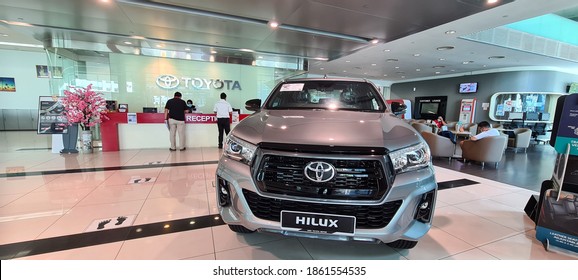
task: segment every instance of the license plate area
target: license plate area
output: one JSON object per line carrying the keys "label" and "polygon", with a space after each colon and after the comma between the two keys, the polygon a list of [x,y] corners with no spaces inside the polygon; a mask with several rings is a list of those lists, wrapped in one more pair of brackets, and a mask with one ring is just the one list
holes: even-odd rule
{"label": "license plate area", "polygon": [[335,234],[353,236],[355,232],[356,216],[351,216],[337,215],[305,212],[289,211],[282,210],[281,213],[281,226],[283,230],[299,231],[324,234]]}

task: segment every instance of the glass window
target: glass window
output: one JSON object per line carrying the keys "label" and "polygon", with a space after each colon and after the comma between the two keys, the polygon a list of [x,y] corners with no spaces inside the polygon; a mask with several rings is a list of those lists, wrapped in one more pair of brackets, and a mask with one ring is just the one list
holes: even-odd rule
{"label": "glass window", "polygon": [[563,95],[562,93],[540,92],[500,92],[495,94],[491,97],[490,108],[490,118],[495,121],[508,121],[516,119],[524,119],[528,121],[544,121],[551,122],[551,118],[543,118],[555,112],[556,102],[559,96]]}

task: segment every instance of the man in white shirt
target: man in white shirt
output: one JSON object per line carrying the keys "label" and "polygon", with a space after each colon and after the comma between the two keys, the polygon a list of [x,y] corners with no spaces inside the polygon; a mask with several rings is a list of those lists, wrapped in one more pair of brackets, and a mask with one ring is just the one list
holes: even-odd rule
{"label": "man in white shirt", "polygon": [[230,131],[230,113],[232,112],[232,108],[230,104],[226,100],[227,95],[223,91],[220,95],[221,100],[216,103],[213,110],[216,114],[219,135],[218,136],[218,146],[221,150],[223,146],[223,131],[227,136]]}
{"label": "man in white shirt", "polygon": [[[464,140],[467,141],[475,141],[491,136],[499,136],[500,132],[496,129],[492,128],[490,124],[486,121],[483,121],[478,124],[478,128],[479,128],[481,132],[475,136],[471,136],[469,140]],[[460,145],[462,145],[464,141],[460,141]]]}

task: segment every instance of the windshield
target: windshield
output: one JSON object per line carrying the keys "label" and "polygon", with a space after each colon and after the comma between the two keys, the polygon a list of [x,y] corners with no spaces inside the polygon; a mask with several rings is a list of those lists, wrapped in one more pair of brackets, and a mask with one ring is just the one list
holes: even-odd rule
{"label": "windshield", "polygon": [[340,110],[385,112],[386,107],[380,95],[370,83],[349,81],[296,81],[285,83],[278,87],[267,100],[264,108],[271,109],[319,109]]}

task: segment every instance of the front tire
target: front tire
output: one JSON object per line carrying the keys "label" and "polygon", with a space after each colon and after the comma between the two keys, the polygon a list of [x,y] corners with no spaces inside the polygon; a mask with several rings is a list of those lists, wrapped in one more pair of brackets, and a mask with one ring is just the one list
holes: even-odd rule
{"label": "front tire", "polygon": [[418,241],[400,240],[396,240],[396,241],[389,243],[387,243],[388,246],[393,248],[400,249],[411,249],[415,247],[417,245]]}
{"label": "front tire", "polygon": [[228,225],[228,226],[233,232],[242,233],[252,233],[256,231],[250,230],[248,229],[243,226],[239,225]]}

